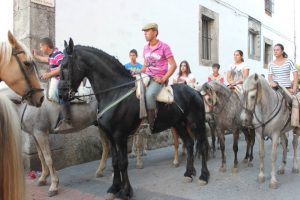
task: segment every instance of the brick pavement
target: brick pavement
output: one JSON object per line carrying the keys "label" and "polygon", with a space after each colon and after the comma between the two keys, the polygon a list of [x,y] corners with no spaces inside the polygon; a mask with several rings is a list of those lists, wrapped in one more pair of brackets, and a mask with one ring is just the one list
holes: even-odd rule
{"label": "brick pavement", "polygon": [[26,200],[104,200],[104,198],[99,196],[97,196],[87,193],[82,192],[78,190],[71,188],[60,186],[59,191],[59,195],[52,197],[48,197],[47,195],[49,187],[49,183],[45,186],[39,187],[36,184],[36,180],[26,179]]}

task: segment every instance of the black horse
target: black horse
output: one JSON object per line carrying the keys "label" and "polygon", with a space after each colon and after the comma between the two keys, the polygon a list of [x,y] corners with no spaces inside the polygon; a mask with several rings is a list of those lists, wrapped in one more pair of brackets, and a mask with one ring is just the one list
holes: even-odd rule
{"label": "black horse", "polygon": [[[61,68],[61,74],[62,80],[60,85],[62,85],[61,92],[62,96],[74,93],[83,79],[88,78],[98,101],[100,110],[106,108],[133,88],[135,87],[135,80],[119,61],[113,57],[102,51],[92,47],[76,45],[75,47],[71,38],[68,45],[65,40],[64,57]],[[209,176],[209,172],[207,168],[208,142],[205,127],[205,110],[203,101],[200,94],[186,85],[180,84],[173,86],[174,96],[176,103],[172,104],[157,103],[158,111],[153,132],[156,133],[167,129],[173,127],[177,130],[185,145],[188,151],[186,170],[183,176],[191,178],[196,174],[194,166],[194,154],[193,156],[194,141],[187,132],[190,131],[195,135],[196,145],[196,150],[202,158],[202,165],[201,174],[199,178],[199,183],[203,185],[208,183]],[[127,148],[127,140],[129,135],[134,134],[141,122],[139,115],[139,101],[134,92],[127,97],[106,111],[102,116],[98,118],[98,124],[106,133],[111,143],[112,153],[112,164],[114,172],[113,182],[107,193],[122,199],[127,199],[133,196],[133,190],[131,186],[127,172],[128,165]],[[72,99],[72,94],[68,96]]]}

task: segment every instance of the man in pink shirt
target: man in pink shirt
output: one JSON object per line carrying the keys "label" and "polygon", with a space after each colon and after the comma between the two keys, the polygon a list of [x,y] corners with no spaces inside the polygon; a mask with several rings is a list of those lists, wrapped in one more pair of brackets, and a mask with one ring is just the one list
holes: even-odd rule
{"label": "man in pink shirt", "polygon": [[[169,77],[173,74],[176,69],[176,65],[170,46],[157,39],[158,31],[158,25],[155,23],[149,23],[144,26],[142,30],[144,32],[145,38],[148,43],[144,48],[143,56],[144,58],[144,65],[140,72],[145,73],[151,77],[151,81],[146,91],[146,101],[148,113],[148,122],[150,126],[152,132],[154,127],[153,127],[156,116],[156,98],[159,93],[165,84],[167,84]],[[170,67],[167,66],[170,65]]]}

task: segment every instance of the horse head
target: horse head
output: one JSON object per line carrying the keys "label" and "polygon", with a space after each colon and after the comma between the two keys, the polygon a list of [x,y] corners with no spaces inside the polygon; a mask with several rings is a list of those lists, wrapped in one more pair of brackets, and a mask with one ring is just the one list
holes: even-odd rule
{"label": "horse head", "polygon": [[243,126],[250,126],[252,125],[252,121],[255,110],[256,105],[260,103],[262,95],[261,85],[261,81],[262,77],[259,75],[255,73],[247,78],[244,83],[243,85],[243,89],[242,106],[243,106],[241,114],[241,119]]}
{"label": "horse head", "polygon": [[217,103],[217,99],[218,99],[213,87],[210,83],[207,82],[202,86],[200,90],[200,94],[202,95],[204,100],[205,108],[206,113],[210,113],[212,112],[214,107]]}
{"label": "horse head", "polygon": [[38,107],[41,106],[44,99],[44,94],[37,76],[37,69],[30,52],[25,46],[14,37],[10,31],[8,33],[8,42],[0,42],[0,80],[2,80],[13,90],[31,105]]}
{"label": "horse head", "polygon": [[63,99],[72,99],[76,92],[81,82],[84,78],[85,76],[85,72],[83,67],[78,67],[81,66],[85,66],[77,62],[74,61],[74,57],[78,56],[80,55],[76,55],[74,44],[74,43],[71,37],[68,44],[65,40],[64,42],[64,46],[65,48],[63,52],[64,52],[64,57],[62,61],[60,73],[60,77],[61,77],[59,84],[60,95],[61,95]]}

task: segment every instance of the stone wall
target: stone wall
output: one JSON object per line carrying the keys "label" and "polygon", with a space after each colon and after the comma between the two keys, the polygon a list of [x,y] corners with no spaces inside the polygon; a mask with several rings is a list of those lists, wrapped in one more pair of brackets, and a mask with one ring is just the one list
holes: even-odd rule
{"label": "stone wall", "polygon": [[[102,146],[100,142],[100,138],[99,133],[97,127],[92,126],[80,131],[75,133],[65,134],[51,134],[49,138],[50,140],[50,147],[52,155],[54,166],[56,169],[60,169],[69,166],[100,159],[102,151]],[[29,169],[36,170],[41,170],[41,167],[36,148],[31,136],[27,133],[23,132],[23,151],[25,167],[28,171]],[[170,130],[168,130],[158,134],[152,135],[148,137],[147,146],[149,150],[168,146],[173,144],[172,137]],[[129,152],[131,151],[132,141],[132,137],[129,137],[128,144],[128,148]]]}

